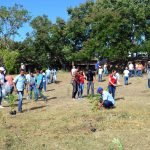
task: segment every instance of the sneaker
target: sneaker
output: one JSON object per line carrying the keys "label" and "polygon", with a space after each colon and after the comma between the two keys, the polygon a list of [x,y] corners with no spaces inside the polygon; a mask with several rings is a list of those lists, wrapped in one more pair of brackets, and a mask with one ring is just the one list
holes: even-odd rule
{"label": "sneaker", "polygon": [[0,107],[0,108],[4,108],[1,104]]}

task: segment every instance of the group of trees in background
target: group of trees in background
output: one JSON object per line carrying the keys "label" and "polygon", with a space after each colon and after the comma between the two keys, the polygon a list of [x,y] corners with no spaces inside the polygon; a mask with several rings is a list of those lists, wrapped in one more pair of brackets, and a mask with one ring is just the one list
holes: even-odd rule
{"label": "group of trees in background", "polygon": [[[68,8],[67,11],[69,17],[68,21],[64,21],[63,19],[58,17],[55,23],[51,22],[47,15],[38,16],[34,18],[31,17],[26,9],[19,5],[8,8],[3,6],[0,7],[0,48],[2,52],[0,54],[0,61],[9,68],[9,72],[13,70],[10,64],[14,65],[13,69],[18,66],[14,66],[23,62],[30,65],[43,67],[56,65],[61,67],[70,63],[75,60],[80,60],[89,61],[94,58],[107,58],[110,60],[128,60],[129,53],[142,52],[150,53],[150,0],[144,0],[90,0],[74,8]],[[26,38],[21,42],[14,41],[13,38],[18,32],[25,22],[30,22],[30,26],[32,27],[33,31],[27,34]],[[15,63],[11,62],[16,59]],[[8,58],[12,55],[11,59]]]}

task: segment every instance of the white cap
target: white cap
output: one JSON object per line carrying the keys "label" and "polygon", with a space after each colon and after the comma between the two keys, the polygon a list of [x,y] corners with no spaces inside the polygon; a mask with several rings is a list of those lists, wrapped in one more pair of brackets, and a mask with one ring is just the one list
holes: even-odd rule
{"label": "white cap", "polygon": [[5,71],[4,67],[0,67],[0,71]]}

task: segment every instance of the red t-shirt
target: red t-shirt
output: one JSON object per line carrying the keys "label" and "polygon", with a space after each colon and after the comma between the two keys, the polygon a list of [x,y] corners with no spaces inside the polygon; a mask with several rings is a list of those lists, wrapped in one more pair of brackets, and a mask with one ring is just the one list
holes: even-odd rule
{"label": "red t-shirt", "polygon": [[84,75],[80,75],[79,79],[79,83],[84,84]]}
{"label": "red t-shirt", "polygon": [[[109,81],[109,85],[112,85],[117,83],[117,78],[111,74],[109,76],[110,81]],[[112,84],[112,83],[114,83]],[[111,82],[110,82],[111,81]]]}

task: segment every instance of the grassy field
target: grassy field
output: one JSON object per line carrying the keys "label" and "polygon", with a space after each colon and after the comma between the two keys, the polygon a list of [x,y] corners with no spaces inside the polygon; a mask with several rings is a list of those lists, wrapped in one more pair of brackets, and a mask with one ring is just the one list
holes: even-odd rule
{"label": "grassy field", "polygon": [[[57,84],[50,84],[46,93],[43,93],[49,98],[47,103],[41,100],[37,102],[26,100],[23,103],[23,113],[13,116],[9,115],[9,108],[7,103],[4,103],[5,108],[0,110],[0,150],[112,150],[150,150],[150,91],[147,87],[147,83],[146,76],[142,78],[131,78],[128,86],[123,86],[123,79],[121,79],[121,85],[117,87],[116,98],[116,108],[109,110],[104,109],[94,112],[91,109],[92,107],[87,98],[80,100],[73,101],[71,98],[72,87],[69,83],[71,78],[69,73],[60,72],[58,75],[58,80]],[[95,92],[98,86],[102,86],[105,90],[107,86],[108,82],[107,76],[104,82],[101,83],[95,82]],[[95,132],[90,131],[94,128]],[[85,87],[85,93],[86,95],[86,85]]]}

